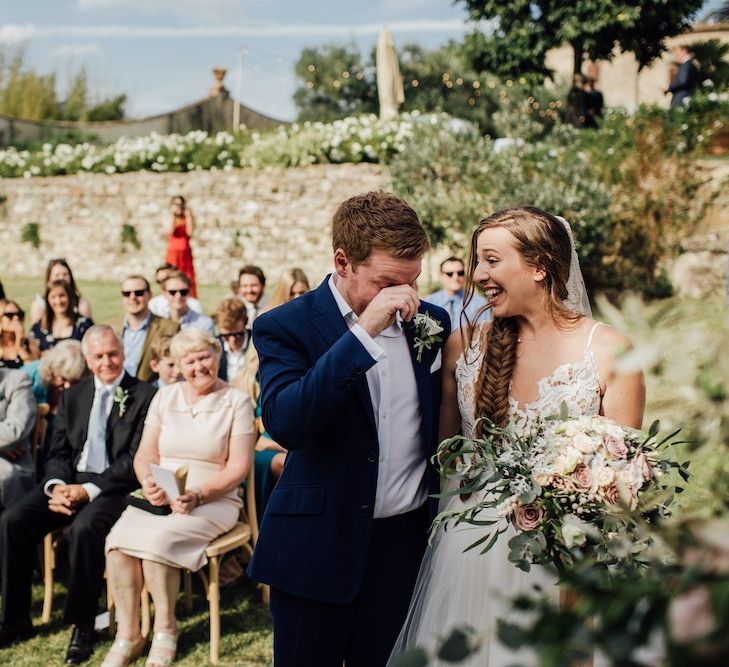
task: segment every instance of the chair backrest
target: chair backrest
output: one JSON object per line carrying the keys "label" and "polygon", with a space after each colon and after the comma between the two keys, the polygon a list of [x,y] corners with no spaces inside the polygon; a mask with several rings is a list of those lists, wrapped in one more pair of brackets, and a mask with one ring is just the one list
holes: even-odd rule
{"label": "chair backrest", "polygon": [[40,403],[37,407],[35,426],[31,434],[32,459],[34,464],[36,463],[38,450],[42,447],[45,439],[48,423],[48,418],[50,411],[50,406],[46,403]]}

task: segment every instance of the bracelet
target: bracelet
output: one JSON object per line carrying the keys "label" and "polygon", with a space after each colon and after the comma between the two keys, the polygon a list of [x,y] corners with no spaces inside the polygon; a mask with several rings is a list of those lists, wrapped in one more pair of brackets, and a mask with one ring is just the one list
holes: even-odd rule
{"label": "bracelet", "polygon": [[197,502],[197,506],[201,506],[205,503],[203,503],[203,498],[202,491],[199,489],[192,489],[192,491],[196,496]]}

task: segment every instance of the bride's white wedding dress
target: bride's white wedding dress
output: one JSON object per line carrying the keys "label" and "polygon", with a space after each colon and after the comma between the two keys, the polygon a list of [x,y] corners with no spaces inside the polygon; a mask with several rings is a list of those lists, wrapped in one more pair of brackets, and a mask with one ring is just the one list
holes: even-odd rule
{"label": "bride's white wedding dress", "polygon": [[[513,664],[536,664],[535,656],[526,652],[515,653],[500,643],[496,635],[498,619],[516,618],[509,608],[511,599],[523,592],[531,592],[536,584],[557,599],[558,593],[555,576],[543,567],[533,566],[529,573],[525,573],[508,560],[509,550],[508,541],[516,532],[511,526],[486,554],[481,555],[479,546],[465,553],[465,549],[483,535],[484,527],[461,525],[444,531],[441,526],[427,550],[419,573],[407,618],[396,643],[390,661],[405,649],[419,646],[432,651],[454,627],[468,625],[483,635],[483,643],[480,652],[462,664],[471,667],[502,667]],[[601,403],[599,376],[590,347],[594,331],[600,324],[595,324],[590,333],[583,358],[561,366],[540,381],[538,398],[522,408],[510,398],[510,418],[520,432],[527,432],[536,419],[559,413],[563,401],[572,416],[598,414]],[[456,370],[457,392],[463,435],[472,438],[475,434],[474,393],[482,357],[477,349],[470,349],[458,359]],[[462,510],[476,503],[473,496],[464,503],[458,494],[441,499],[441,510]],[[478,519],[489,518],[484,509]],[[453,489],[456,480],[446,485]]]}

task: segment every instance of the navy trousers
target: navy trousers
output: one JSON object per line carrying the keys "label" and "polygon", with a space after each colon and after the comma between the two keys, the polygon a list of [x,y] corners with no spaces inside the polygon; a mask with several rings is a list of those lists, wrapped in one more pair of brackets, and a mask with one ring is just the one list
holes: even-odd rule
{"label": "navy trousers", "polygon": [[342,667],[343,662],[347,667],[384,667],[405,619],[427,540],[428,517],[426,504],[421,508],[402,515],[374,520],[363,580],[357,595],[351,602],[340,604],[322,602],[295,596],[278,589],[271,589],[271,608],[274,630],[274,667]]}

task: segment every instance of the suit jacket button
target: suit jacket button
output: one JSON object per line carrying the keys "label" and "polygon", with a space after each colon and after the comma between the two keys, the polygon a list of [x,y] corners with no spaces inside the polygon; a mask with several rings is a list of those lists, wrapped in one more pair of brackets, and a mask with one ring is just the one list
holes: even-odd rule
{"label": "suit jacket button", "polygon": [[368,463],[372,464],[377,462],[377,457],[374,453],[370,453],[367,457],[366,459],[367,463]]}
{"label": "suit jacket button", "polygon": [[360,507],[360,514],[364,516],[368,516],[370,513],[370,507],[366,505],[364,505]]}

